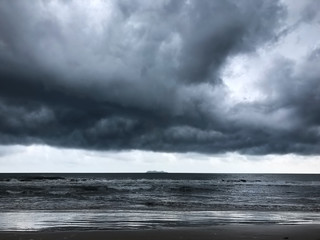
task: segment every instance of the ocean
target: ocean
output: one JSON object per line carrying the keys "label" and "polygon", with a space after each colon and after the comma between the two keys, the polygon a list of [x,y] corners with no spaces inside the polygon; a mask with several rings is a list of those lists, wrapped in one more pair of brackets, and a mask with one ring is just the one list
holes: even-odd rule
{"label": "ocean", "polygon": [[320,174],[192,174],[170,173],[104,173],[26,174],[2,174],[0,176],[0,231],[27,231],[85,229],[94,230],[151,229],[169,227],[207,226],[222,224],[320,224]]}

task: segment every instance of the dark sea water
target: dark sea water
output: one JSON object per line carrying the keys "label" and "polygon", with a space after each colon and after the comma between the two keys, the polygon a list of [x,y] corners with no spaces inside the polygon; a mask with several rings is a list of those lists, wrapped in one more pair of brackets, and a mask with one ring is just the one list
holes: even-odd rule
{"label": "dark sea water", "polygon": [[86,229],[130,229],[172,227],[183,226],[206,226],[219,224],[258,223],[299,224],[320,224],[320,175],[286,174],[197,174],[151,173],[131,174],[0,174],[0,231],[15,230],[38,230],[49,229],[53,230]]}

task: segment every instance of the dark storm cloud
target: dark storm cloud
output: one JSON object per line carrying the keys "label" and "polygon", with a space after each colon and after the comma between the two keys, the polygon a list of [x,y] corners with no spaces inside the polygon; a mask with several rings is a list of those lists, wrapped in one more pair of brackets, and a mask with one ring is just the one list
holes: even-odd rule
{"label": "dark storm cloud", "polygon": [[[0,10],[0,143],[5,144],[23,144],[42,143],[55,146],[105,150],[110,149],[141,149],[161,151],[178,151],[219,152],[236,151],[254,154],[294,152],[308,154],[319,153],[319,111],[317,107],[319,87],[319,73],[315,66],[319,60],[316,52],[300,66],[301,73],[296,76],[291,76],[295,67],[290,67],[290,63],[281,62],[270,72],[274,90],[278,95],[264,103],[230,105],[225,99],[228,92],[221,78],[221,70],[228,59],[239,54],[251,53],[265,44],[272,44],[278,33],[285,28],[281,24],[285,15],[285,8],[277,1],[169,1],[93,1],[89,4],[84,1],[36,1],[31,4],[23,1],[1,1]],[[310,9],[307,19],[314,18],[315,13]],[[287,124],[281,121],[288,118]]]}

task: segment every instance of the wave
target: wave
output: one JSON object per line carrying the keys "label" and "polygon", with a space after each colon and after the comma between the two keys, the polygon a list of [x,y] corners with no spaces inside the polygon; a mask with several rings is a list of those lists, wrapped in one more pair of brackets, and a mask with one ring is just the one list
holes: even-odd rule
{"label": "wave", "polygon": [[26,177],[18,179],[18,180],[23,182],[30,181],[36,181],[51,180],[62,180],[66,179],[64,177],[52,176],[30,176]]}
{"label": "wave", "polygon": [[70,190],[76,189],[75,190],[78,192],[86,193],[91,192],[100,192],[98,193],[107,192],[112,192],[116,190],[117,189],[111,188],[110,188],[107,186],[91,185],[84,185],[82,186],[74,186],[70,187]]}
{"label": "wave", "polygon": [[170,193],[171,192],[187,193],[202,192],[211,192],[217,190],[212,188],[208,188],[193,186],[188,185],[184,185],[182,186],[173,187],[169,188]]}
{"label": "wave", "polygon": [[27,176],[25,177],[6,178],[0,178],[0,182],[9,182],[14,181],[27,182],[38,181],[55,180],[65,180],[65,178],[64,177],[52,176]]}

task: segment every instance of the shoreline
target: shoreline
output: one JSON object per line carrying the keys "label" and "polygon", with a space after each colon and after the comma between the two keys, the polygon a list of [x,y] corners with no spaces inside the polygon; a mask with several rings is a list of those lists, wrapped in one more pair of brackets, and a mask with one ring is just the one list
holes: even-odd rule
{"label": "shoreline", "polygon": [[237,239],[254,239],[269,240],[277,239],[310,240],[320,240],[320,224],[294,225],[259,224],[248,224],[238,225],[220,225],[205,227],[173,228],[169,228],[145,230],[116,230],[82,231],[41,231],[35,232],[21,231],[4,231],[0,232],[0,240],[22,240],[27,239],[40,240],[51,240],[62,239],[66,240],[70,239],[85,240],[95,239],[96,240],[108,239],[117,240],[164,240],[162,239],[171,240],[175,239],[194,240],[205,240],[214,239],[218,240]]}
{"label": "shoreline", "polygon": [[250,226],[255,225],[261,225],[265,226],[270,225],[291,225],[295,226],[304,225],[316,225],[320,226],[320,212],[283,212],[245,211],[154,211],[131,211],[120,210],[86,211],[32,211],[28,211],[20,211],[0,212],[0,232],[3,231],[9,232],[14,231],[18,232],[23,231],[45,231],[49,232],[64,231],[97,231],[109,230],[113,231],[134,230],[161,229],[176,229],[209,228],[213,226],[227,226],[246,225]]}

